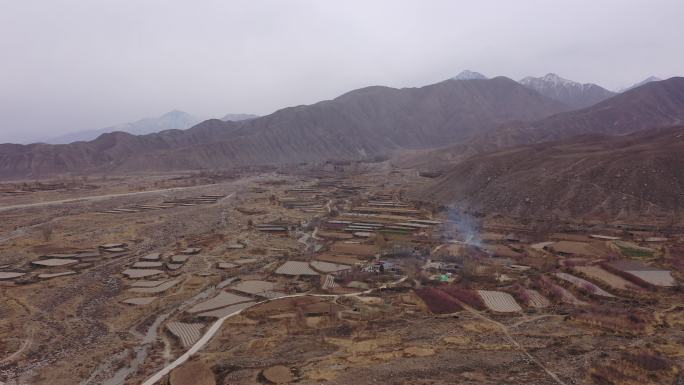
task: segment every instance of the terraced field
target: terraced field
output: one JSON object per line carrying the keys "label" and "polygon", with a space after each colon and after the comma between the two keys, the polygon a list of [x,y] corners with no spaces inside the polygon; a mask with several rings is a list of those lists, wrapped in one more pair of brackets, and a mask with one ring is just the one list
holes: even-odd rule
{"label": "terraced field", "polygon": [[545,308],[550,306],[550,302],[547,298],[542,295],[537,291],[532,289],[525,289],[525,293],[526,293],[528,297],[528,301],[527,305],[531,307],[538,308]]}
{"label": "terraced field", "polygon": [[592,283],[588,281],[578,277],[563,272],[559,272],[554,275],[560,279],[570,283],[581,289],[585,289],[589,291],[593,294],[605,297],[616,297]]}
{"label": "terraced field", "polygon": [[196,305],[192,307],[187,311],[190,313],[197,313],[204,312],[221,308],[243,302],[246,302],[250,300],[250,298],[237,295],[225,292],[221,292],[216,296],[210,299]]}
{"label": "terraced field", "polygon": [[587,276],[619,290],[639,290],[640,288],[621,277],[605,270],[597,266],[578,266],[573,269]]}
{"label": "terraced field", "polygon": [[185,349],[193,345],[201,336],[201,332],[205,325],[201,323],[193,323],[173,322],[169,322],[166,326],[168,330],[180,340],[181,344]]}
{"label": "terraced field", "polygon": [[522,312],[522,309],[511,295],[507,293],[498,291],[478,290],[478,292],[485,304],[491,311],[502,313]]}

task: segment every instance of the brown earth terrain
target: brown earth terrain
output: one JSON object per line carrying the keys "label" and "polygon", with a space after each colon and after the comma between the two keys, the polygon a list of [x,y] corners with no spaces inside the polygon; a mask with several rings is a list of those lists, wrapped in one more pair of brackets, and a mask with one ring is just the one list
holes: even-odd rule
{"label": "brown earth terrain", "polygon": [[554,216],[606,220],[633,220],[641,217],[674,224],[681,223],[681,209],[684,204],[684,127],[676,127],[642,132],[620,137],[586,136],[568,140],[507,149],[492,153],[475,156],[451,168],[442,176],[417,194],[447,205],[451,204],[490,214],[525,217]]}

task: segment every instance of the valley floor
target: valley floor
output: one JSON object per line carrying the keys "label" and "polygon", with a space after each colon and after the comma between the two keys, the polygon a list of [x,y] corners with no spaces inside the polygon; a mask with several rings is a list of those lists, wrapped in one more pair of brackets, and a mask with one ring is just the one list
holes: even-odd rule
{"label": "valley floor", "polygon": [[605,384],[640,383],[676,384],[684,363],[684,309],[680,287],[684,270],[684,235],[674,230],[628,230],[593,223],[583,227],[543,229],[502,217],[469,217],[410,200],[405,191],[427,181],[414,170],[396,170],[382,163],[333,168],[303,166],[287,170],[208,175],[141,175],[105,180],[78,181],[66,187],[0,194],[0,383],[68,385],[301,383],[306,384]]}

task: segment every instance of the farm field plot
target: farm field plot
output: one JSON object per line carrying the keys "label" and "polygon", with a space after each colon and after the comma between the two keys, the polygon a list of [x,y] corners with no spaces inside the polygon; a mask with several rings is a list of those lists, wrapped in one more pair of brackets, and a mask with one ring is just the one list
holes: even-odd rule
{"label": "farm field plot", "polygon": [[524,289],[528,297],[528,301],[527,305],[531,307],[538,308],[545,308],[550,306],[550,302],[547,298],[542,295],[537,291],[532,289]]}
{"label": "farm field plot", "polygon": [[185,349],[193,345],[201,336],[201,332],[205,325],[202,323],[193,323],[173,322],[169,322],[166,326],[169,331],[180,340],[181,344]]}
{"label": "farm field plot", "polygon": [[597,266],[578,266],[573,269],[599,281],[603,282],[608,285],[614,288],[622,290],[639,290],[640,288],[621,277],[617,275],[611,273]]}
{"label": "farm field plot", "polygon": [[311,268],[307,262],[295,261],[288,261],[283,264],[276,270],[276,274],[296,276],[299,275],[319,275],[319,273],[315,271]]}
{"label": "farm field plot", "polygon": [[650,248],[640,246],[630,242],[620,241],[613,241],[614,245],[619,249],[620,253],[626,257],[637,258],[652,258],[655,254],[655,250]]}
{"label": "farm field plot", "polygon": [[325,273],[330,273],[348,270],[351,270],[351,266],[346,265],[327,262],[321,261],[313,261],[309,263],[311,267],[316,270]]}
{"label": "farm field plot", "polygon": [[669,270],[665,270],[660,268],[648,265],[638,261],[630,260],[622,260],[609,263],[609,266],[613,268],[634,276],[654,286],[671,287],[676,285],[676,281]]}
{"label": "farm field plot", "polygon": [[676,285],[676,281],[672,276],[670,271],[666,270],[633,270],[627,272],[653,285],[657,286],[668,287],[672,287]]}
{"label": "farm field plot", "polygon": [[76,264],[80,261],[73,259],[50,258],[50,259],[39,260],[37,261],[33,261],[32,264],[39,266],[47,267],[51,267],[66,266]]}
{"label": "farm field plot", "polygon": [[187,311],[190,313],[195,313],[204,312],[224,307],[242,302],[246,302],[251,299],[248,297],[240,296],[233,294],[225,292],[221,292],[216,296],[206,301],[200,303],[192,307]]}
{"label": "farm field plot", "polygon": [[0,272],[0,280],[17,278],[22,276],[26,274],[25,273],[19,272]]}
{"label": "farm field plot", "polygon": [[544,247],[549,249],[554,252],[567,255],[584,255],[586,256],[595,254],[595,251],[590,244],[585,242],[569,241],[558,241]]}
{"label": "farm field plot", "polygon": [[127,276],[127,277],[132,279],[149,277],[163,274],[164,272],[160,270],[156,269],[150,269],[144,268],[146,269],[127,269],[122,272],[122,274]]}
{"label": "farm field plot", "polygon": [[594,284],[588,281],[578,277],[563,272],[555,273],[555,276],[560,279],[571,283],[579,288],[585,289],[589,291],[593,294],[605,297],[614,297],[614,295],[610,294]]}
{"label": "farm field plot", "polygon": [[140,261],[142,262],[137,262],[132,265],[133,268],[145,269],[146,268],[160,268],[163,266],[163,262],[146,261]]}
{"label": "farm field plot", "polygon": [[249,302],[245,302],[225,307],[210,311],[198,314],[199,317],[208,317],[221,318],[243,309],[253,306],[256,302],[251,301]]}
{"label": "farm field plot", "polygon": [[161,293],[175,286],[181,282],[178,278],[177,280],[171,280],[154,287],[134,287],[128,290],[137,293],[144,293],[148,294]]}
{"label": "farm field plot", "polygon": [[274,289],[275,285],[273,282],[252,280],[250,281],[243,281],[230,288],[233,289],[232,290],[245,293],[252,294],[258,294],[271,291]]}
{"label": "farm field plot", "polygon": [[491,311],[502,313],[521,312],[522,309],[511,295],[505,292],[484,290],[478,290],[478,292],[485,304]]}

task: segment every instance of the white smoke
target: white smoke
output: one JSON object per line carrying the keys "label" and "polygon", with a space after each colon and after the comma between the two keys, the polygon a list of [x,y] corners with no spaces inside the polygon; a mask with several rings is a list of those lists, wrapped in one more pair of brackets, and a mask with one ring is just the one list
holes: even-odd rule
{"label": "white smoke", "polygon": [[476,246],[481,249],[482,245],[482,240],[480,234],[481,223],[477,218],[454,207],[448,207],[448,220],[453,229],[452,234],[454,234],[454,238],[467,244]]}

